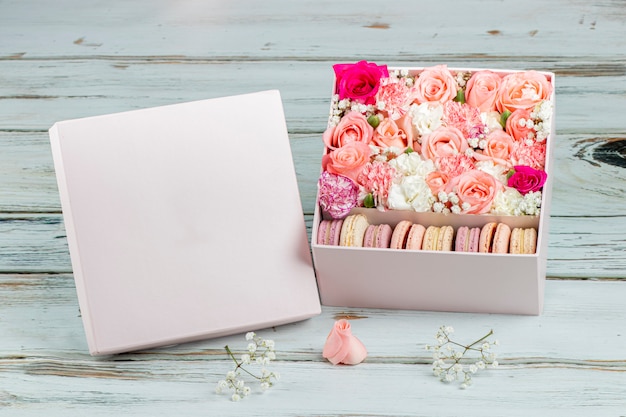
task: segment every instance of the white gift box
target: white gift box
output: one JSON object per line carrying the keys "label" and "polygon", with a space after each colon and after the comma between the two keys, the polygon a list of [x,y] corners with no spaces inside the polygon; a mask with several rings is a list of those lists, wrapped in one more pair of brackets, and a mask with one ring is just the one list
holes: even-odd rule
{"label": "white gift box", "polygon": [[[423,213],[404,211],[380,211],[376,209],[354,208],[351,213],[365,213],[370,224],[386,223],[393,227],[401,220],[410,220],[426,227],[450,225],[456,230],[459,226],[481,227],[489,222],[503,222],[512,227],[535,227],[538,233],[536,254],[509,254],[421,251],[332,246],[317,244],[316,239],[320,220],[330,217],[316,205],[311,238],[312,251],[322,305],[373,308],[407,309],[458,312],[540,315],[543,308],[548,242],[548,228],[553,172],[554,134],[554,105],[547,145],[545,170],[548,176],[542,192],[541,212],[539,216],[508,216]],[[553,86],[551,100],[554,104],[554,73],[542,72]],[[453,71],[479,71],[475,69],[449,68]],[[504,75],[515,71],[491,70]],[[424,68],[403,68],[412,71],[419,71]]]}
{"label": "white gift box", "polygon": [[281,100],[277,90],[194,102],[59,122],[50,129],[51,144],[80,309],[91,354],[109,354],[178,343],[260,329],[305,319],[321,313],[319,299]]}

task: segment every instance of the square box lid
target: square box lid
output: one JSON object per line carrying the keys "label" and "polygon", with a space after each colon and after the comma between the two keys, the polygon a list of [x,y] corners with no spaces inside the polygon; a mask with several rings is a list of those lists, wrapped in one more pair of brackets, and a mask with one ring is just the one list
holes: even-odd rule
{"label": "square box lid", "polygon": [[303,320],[320,313],[320,305],[280,94],[273,90],[257,93],[192,102],[59,122],[49,130],[73,271],[90,354],[110,354],[225,335]]}

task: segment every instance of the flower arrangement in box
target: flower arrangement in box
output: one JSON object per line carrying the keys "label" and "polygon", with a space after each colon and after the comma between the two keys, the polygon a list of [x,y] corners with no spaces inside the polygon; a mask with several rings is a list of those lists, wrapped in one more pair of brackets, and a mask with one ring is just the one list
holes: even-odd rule
{"label": "flower arrangement in box", "polygon": [[543,186],[547,178],[545,168],[547,143],[550,139],[553,108],[551,79],[538,71],[497,72],[490,70],[451,70],[445,64],[419,69],[395,69],[365,61],[351,64],[337,64],[333,66],[336,79],[328,126],[323,135],[325,150],[322,160],[322,173],[319,179],[319,204],[324,212],[336,219],[343,218],[355,207],[442,213],[536,216],[540,213]]}

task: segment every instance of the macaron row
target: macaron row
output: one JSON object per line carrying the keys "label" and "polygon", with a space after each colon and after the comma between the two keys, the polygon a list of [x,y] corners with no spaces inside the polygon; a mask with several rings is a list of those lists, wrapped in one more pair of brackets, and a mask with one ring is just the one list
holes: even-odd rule
{"label": "macaron row", "polygon": [[348,216],[344,219],[324,220],[319,225],[317,237],[317,243],[322,245],[419,250],[494,253],[530,254],[536,253],[537,233],[536,228],[512,228],[504,223],[490,222],[481,227],[473,227],[461,226],[455,231],[452,226],[425,226],[405,220],[401,221],[393,228],[388,224],[370,224],[365,214],[355,214]]}

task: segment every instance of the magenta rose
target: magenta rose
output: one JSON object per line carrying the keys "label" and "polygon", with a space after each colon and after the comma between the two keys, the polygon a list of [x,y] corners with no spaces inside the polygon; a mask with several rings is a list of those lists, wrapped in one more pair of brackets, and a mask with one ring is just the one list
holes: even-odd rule
{"label": "magenta rose", "polygon": [[340,99],[347,98],[365,104],[375,104],[375,97],[380,85],[380,79],[384,77],[388,77],[389,73],[386,65],[378,65],[374,63],[369,63],[365,61],[360,61],[355,64],[335,64],[333,67],[336,77],[336,87]]}
{"label": "magenta rose", "polygon": [[547,175],[545,171],[541,170],[537,170],[528,166],[517,165],[513,167],[514,173],[509,177],[507,185],[518,190],[521,194],[525,194],[541,190],[547,179]]}

